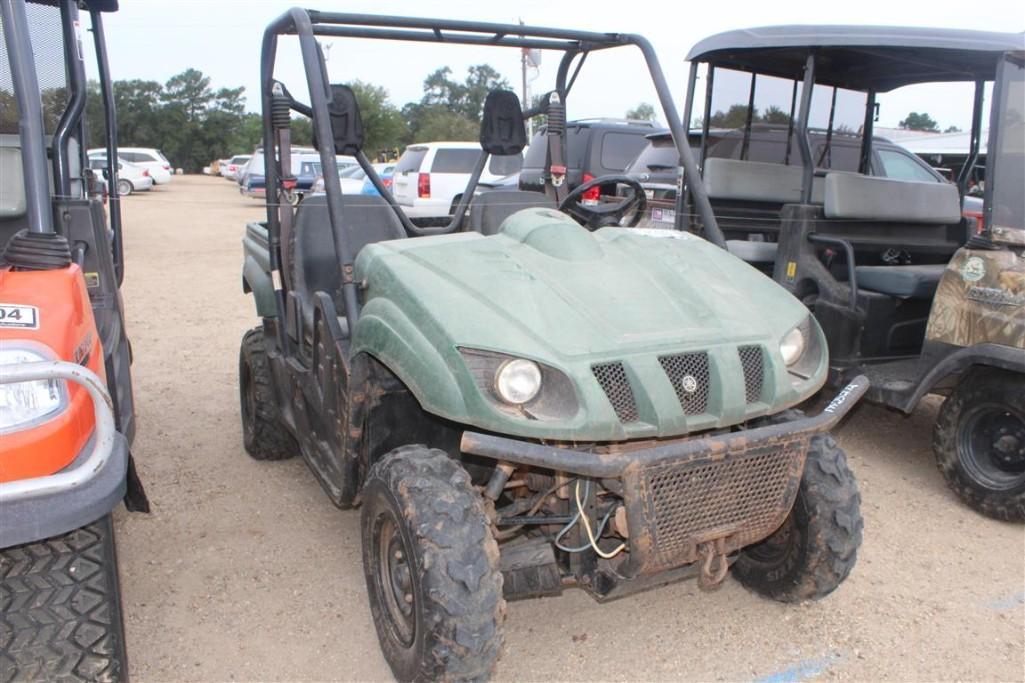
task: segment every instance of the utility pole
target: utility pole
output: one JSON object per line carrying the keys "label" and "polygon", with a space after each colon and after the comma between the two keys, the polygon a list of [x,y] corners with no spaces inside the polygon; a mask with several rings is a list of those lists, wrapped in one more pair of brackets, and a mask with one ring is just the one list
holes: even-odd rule
{"label": "utility pole", "polygon": [[[522,104],[522,108],[525,112],[529,107],[529,103],[527,97],[527,61],[528,55],[526,47],[521,47],[521,81],[522,93],[521,98]],[[529,140],[531,136],[531,125],[529,121],[524,122],[527,139]],[[525,25],[521,17],[519,20],[521,26]]]}

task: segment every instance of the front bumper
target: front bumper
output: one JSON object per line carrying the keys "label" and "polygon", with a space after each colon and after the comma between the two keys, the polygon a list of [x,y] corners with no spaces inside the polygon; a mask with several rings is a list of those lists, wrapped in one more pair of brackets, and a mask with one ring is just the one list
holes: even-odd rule
{"label": "front bumper", "polygon": [[85,525],[108,513],[125,495],[129,450],[127,441],[115,428],[112,402],[103,381],[89,370],[76,364],[60,361],[5,366],[0,378],[0,384],[43,379],[60,379],[77,382],[86,388],[93,402],[95,419],[95,432],[81,452],[64,470],[51,475],[2,483],[0,489],[0,549],[51,537]]}
{"label": "front bumper", "polygon": [[784,522],[797,495],[810,439],[834,427],[865,393],[870,383],[861,375],[841,390],[820,415],[718,435],[649,442],[645,446],[627,441],[583,449],[551,446],[481,433],[463,432],[461,451],[517,464],[538,467],[590,478],[621,480],[627,517],[629,559],[616,571],[625,576],[649,574],[696,562],[703,547],[714,544],[717,554],[729,554],[767,537]]}

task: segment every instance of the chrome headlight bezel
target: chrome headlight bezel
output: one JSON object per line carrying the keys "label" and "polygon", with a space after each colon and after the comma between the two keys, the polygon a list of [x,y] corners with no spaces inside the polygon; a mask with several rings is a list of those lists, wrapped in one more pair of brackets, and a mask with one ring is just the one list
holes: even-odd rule
{"label": "chrome headlight bezel", "polygon": [[541,368],[536,362],[521,358],[513,358],[502,363],[495,372],[492,388],[497,398],[511,405],[517,406],[529,403],[540,393],[543,383]]}

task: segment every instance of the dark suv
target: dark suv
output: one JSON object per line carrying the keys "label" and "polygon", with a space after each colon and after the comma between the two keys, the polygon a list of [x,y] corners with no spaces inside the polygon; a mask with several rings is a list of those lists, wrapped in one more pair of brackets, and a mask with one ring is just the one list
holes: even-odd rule
{"label": "dark suv", "polygon": [[[648,143],[647,136],[664,131],[653,122],[616,119],[586,119],[566,123],[566,190],[571,190],[582,183],[603,175],[622,174]],[[548,145],[544,127],[534,136],[526,153],[519,179],[520,190],[544,192],[544,178]],[[605,194],[614,194],[614,189],[602,188]],[[598,198],[598,188],[595,188],[594,199]]]}

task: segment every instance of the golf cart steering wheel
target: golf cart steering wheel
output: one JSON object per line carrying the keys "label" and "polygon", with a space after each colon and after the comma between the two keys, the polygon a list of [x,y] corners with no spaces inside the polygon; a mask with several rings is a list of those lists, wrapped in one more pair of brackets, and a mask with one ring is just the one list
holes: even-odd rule
{"label": "golf cart steering wheel", "polygon": [[[606,226],[619,226],[622,219],[629,213],[633,211],[628,227],[635,227],[642,217],[647,205],[645,190],[635,178],[625,175],[605,175],[591,180],[578,186],[565,197],[559,206],[559,210],[567,212],[579,221],[588,229],[593,231]],[[627,195],[612,202],[600,202],[595,205],[583,205],[580,200],[586,192],[595,187],[610,184],[624,184],[628,191]]]}

